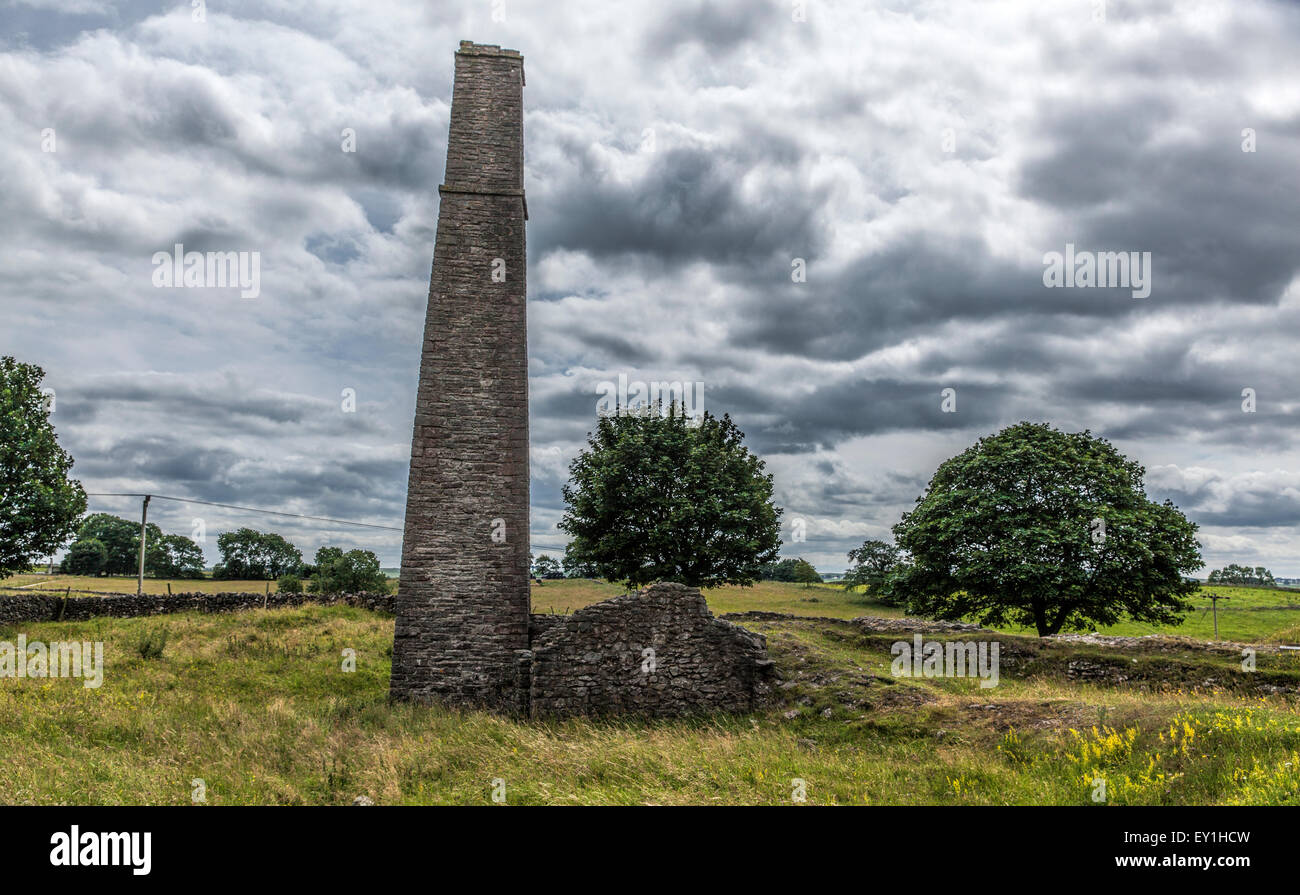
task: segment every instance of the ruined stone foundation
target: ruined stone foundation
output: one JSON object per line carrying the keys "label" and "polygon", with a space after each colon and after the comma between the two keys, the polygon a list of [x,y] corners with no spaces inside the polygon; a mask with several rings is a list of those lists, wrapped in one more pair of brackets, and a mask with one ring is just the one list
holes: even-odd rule
{"label": "ruined stone foundation", "polygon": [[566,616],[534,615],[531,649],[521,656],[521,687],[527,684],[530,712],[534,717],[624,714],[661,717],[720,712],[748,712],[761,706],[773,682],[773,662],[767,657],[765,637],[712,616],[699,589],[663,582],[639,592],[594,604]]}

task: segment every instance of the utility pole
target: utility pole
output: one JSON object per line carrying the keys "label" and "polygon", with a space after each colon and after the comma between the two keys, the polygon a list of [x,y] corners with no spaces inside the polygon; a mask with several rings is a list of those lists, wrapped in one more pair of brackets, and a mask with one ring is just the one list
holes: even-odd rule
{"label": "utility pole", "polygon": [[1206,594],[1212,601],[1212,606],[1214,622],[1214,640],[1219,640],[1219,632],[1217,618],[1217,602],[1220,598],[1226,600],[1231,598],[1215,594]]}
{"label": "utility pole", "polygon": [[149,503],[151,498],[150,495],[145,495],[143,499],[139,559],[139,570],[137,590],[137,595],[142,595],[143,591],[143,582],[145,562],[147,513]]}

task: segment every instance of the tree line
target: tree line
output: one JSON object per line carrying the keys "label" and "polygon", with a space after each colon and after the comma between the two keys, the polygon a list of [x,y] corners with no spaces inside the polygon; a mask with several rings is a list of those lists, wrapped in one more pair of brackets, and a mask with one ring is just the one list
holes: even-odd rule
{"label": "tree line", "polygon": [[1276,582],[1272,573],[1266,568],[1259,566],[1253,568],[1235,564],[1229,564],[1223,568],[1213,570],[1208,574],[1207,582],[1212,585],[1233,585],[1263,587],[1276,587]]}
{"label": "tree line", "polygon": [[[301,550],[280,534],[246,527],[220,534],[216,541],[222,560],[213,567],[212,578],[220,580],[277,580],[281,590],[300,592],[306,579],[312,591],[335,592],[388,591],[388,577],[381,571],[378,558],[372,551],[322,547],[317,551],[314,563],[305,562]],[[98,513],[85,517],[61,563],[60,571],[65,574],[97,576],[134,575],[139,569],[140,524],[106,513]],[[146,577],[177,579],[207,578],[201,546],[186,536],[165,533],[151,522],[146,527],[145,570]]]}

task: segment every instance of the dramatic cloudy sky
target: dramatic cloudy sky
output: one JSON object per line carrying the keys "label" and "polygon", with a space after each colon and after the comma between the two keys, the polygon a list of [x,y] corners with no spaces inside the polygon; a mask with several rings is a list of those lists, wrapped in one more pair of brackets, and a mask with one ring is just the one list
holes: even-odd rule
{"label": "dramatic cloudy sky", "polygon": [[[770,467],[787,520],[805,520],[807,539],[784,550],[841,571],[850,546],[886,534],[941,461],[983,435],[1025,418],[1104,434],[1147,467],[1150,495],[1171,498],[1201,527],[1207,563],[1267,564],[1278,574],[1300,575],[1300,277],[1300,6],[1289,3],[1177,0],[1091,2],[808,2],[803,22],[789,1],[620,3],[526,0],[313,2],[210,0],[200,22],[186,1],[0,0],[0,352],[42,365],[56,394],[55,422],[88,491],[147,491],[400,526],[427,285],[445,151],[454,49],[461,38],[518,48],[525,55],[534,549],[562,550],[560,485],[594,418],[596,382],[614,378],[703,380],[708,410],[731,413]],[[161,503],[150,514],[167,529],[187,533],[198,515],[212,532],[243,524],[278,528],[310,553],[323,542],[369,546],[395,566],[401,533],[336,527]],[[151,256],[179,242],[190,250],[260,251],[263,292],[153,287]],[[1153,290],[1044,288],[1043,255],[1069,243],[1081,250],[1152,252]],[[134,501],[94,499],[94,508],[135,514]],[[941,412],[942,389],[956,389],[957,412]],[[807,283],[791,282],[792,260],[805,259]],[[341,151],[343,129],[356,131],[357,152]],[[1257,411],[1242,412],[1244,388],[1256,390]],[[357,393],[355,414],[340,406],[346,388]]]}

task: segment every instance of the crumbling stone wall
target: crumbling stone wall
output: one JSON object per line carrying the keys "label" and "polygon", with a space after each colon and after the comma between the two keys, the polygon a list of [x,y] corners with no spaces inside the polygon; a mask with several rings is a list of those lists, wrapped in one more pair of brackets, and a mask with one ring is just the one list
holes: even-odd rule
{"label": "crumbling stone wall", "polygon": [[656,717],[722,712],[747,712],[759,707],[771,688],[774,673],[764,637],[712,616],[699,589],[663,582],[642,591],[585,607],[567,616],[533,616],[547,620],[525,659],[532,716],[629,714]]}
{"label": "crumbling stone wall", "polygon": [[183,593],[163,595],[140,595],[130,594],[65,598],[61,595],[37,594],[0,595],[0,626],[27,622],[74,621],[100,617],[132,618],[190,611],[213,613],[265,608],[272,609],[298,606],[310,603],[326,605],[343,604],[386,613],[394,613],[394,596],[382,594],[354,594],[322,595],[279,593],[268,594],[227,592],[223,593]]}
{"label": "crumbling stone wall", "polygon": [[[773,662],[767,657],[765,638],[711,614],[700,590],[666,582],[643,591],[594,604],[567,615],[535,614],[529,618],[531,649],[515,651],[505,691],[508,709],[533,717],[626,714],[661,717],[723,712],[747,712],[761,707],[774,682]],[[63,597],[55,593],[0,594],[0,627],[28,622],[77,621],[98,617],[147,617],[187,611],[214,613],[293,607],[309,604],[341,604],[392,614],[396,612],[396,597],[384,594],[325,595],[245,592]]]}

